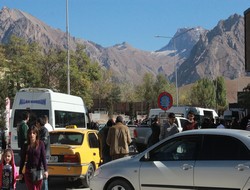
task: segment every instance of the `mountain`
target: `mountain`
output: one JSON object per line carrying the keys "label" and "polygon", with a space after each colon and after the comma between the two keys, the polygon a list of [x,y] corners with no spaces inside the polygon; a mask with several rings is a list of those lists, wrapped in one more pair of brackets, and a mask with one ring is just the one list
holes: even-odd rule
{"label": "mountain", "polygon": [[[160,73],[164,74],[170,81],[175,82],[175,69],[177,65],[178,86],[181,86],[192,83],[201,78],[205,77],[214,78],[217,76],[223,76],[227,79],[234,79],[240,76],[244,76],[244,18],[236,14],[231,16],[226,20],[221,21],[210,31],[201,27],[189,28],[184,28],[178,29],[176,33],[167,45],[154,52],[143,51],[135,48],[125,42],[106,48],[91,41],[76,38],[71,36],[69,46],[70,50],[75,50],[77,43],[86,45],[86,53],[91,59],[98,62],[105,69],[109,69],[114,70],[116,81],[125,81],[132,84],[137,84],[141,82],[142,78],[145,73],[151,73],[155,76]],[[67,41],[66,34],[62,31],[51,27],[29,14],[19,10],[3,7],[0,13],[0,43],[8,43],[9,38],[12,34],[25,39],[29,42],[36,41],[43,47],[45,51],[52,47],[65,49],[67,46]]]}
{"label": "mountain", "polygon": [[183,85],[192,83],[201,78],[207,77],[213,79],[219,76],[223,76],[227,79],[234,79],[245,75],[245,71],[244,38],[244,18],[239,15],[235,14],[226,19],[219,22],[216,27],[200,36],[200,38],[191,51],[190,55],[187,60],[183,62],[183,63],[178,69],[179,84]]}

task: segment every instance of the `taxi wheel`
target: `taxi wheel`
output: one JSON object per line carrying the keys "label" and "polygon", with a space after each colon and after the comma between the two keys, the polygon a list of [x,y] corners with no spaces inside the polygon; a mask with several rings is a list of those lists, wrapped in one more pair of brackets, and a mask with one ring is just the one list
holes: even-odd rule
{"label": "taxi wheel", "polygon": [[110,183],[107,188],[107,190],[134,190],[134,189],[128,181],[120,179],[116,180],[115,180]]}
{"label": "taxi wheel", "polygon": [[86,176],[83,180],[82,178],[82,186],[85,187],[89,187],[90,180],[94,175],[95,169],[92,163],[90,163],[88,169],[87,174],[86,172]]}

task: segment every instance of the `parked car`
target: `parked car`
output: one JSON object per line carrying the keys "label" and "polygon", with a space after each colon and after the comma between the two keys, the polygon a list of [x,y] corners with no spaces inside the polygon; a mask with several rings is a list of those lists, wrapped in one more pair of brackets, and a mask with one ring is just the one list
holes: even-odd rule
{"label": "parked car", "polygon": [[116,160],[103,165],[95,171],[94,177],[90,180],[90,190],[110,190],[114,189],[131,190],[147,190],[152,189],[156,190],[169,189],[173,190],[176,189],[229,189],[250,190],[250,131],[227,129],[199,129],[178,133],[161,141],[139,154],[132,156]]}
{"label": "parked car", "polygon": [[78,129],[74,127],[68,127],[65,129],[56,130],[50,132],[50,140],[51,156],[48,165],[49,177],[63,177],[68,180],[72,181],[76,181],[76,186],[81,186],[88,187],[90,178],[93,176],[94,172],[99,166],[100,161],[99,146],[98,138],[96,130],[84,129]]}
{"label": "parked car", "polygon": [[[138,152],[141,152],[145,150],[148,146],[148,142],[149,138],[152,133],[152,131],[150,127],[151,122],[147,123],[149,124],[143,124],[138,127],[134,129],[134,143]],[[182,131],[182,127],[183,125],[187,120],[186,118],[182,117],[176,117],[175,123],[176,123],[180,132]]]}

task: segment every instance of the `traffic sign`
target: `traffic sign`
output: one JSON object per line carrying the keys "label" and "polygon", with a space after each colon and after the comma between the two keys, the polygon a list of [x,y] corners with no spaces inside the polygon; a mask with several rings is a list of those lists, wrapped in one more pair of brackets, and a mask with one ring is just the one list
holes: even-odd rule
{"label": "traffic sign", "polygon": [[173,100],[172,95],[167,92],[163,92],[159,94],[158,99],[158,104],[159,108],[160,108],[165,111],[171,108],[173,104]]}

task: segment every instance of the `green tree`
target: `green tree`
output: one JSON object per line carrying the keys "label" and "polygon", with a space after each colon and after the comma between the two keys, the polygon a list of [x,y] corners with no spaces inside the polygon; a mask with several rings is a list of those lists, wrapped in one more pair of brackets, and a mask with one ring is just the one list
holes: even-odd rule
{"label": "green tree", "polygon": [[[71,94],[79,96],[83,98],[87,106],[87,107],[91,107],[93,103],[92,92],[92,83],[95,81],[100,79],[101,75],[101,70],[100,66],[96,63],[92,63],[90,59],[89,59],[84,51],[85,46],[79,45],[78,44],[76,51],[74,52],[70,52],[70,82]],[[67,81],[67,70],[66,57],[66,52],[62,52],[60,57],[61,63],[62,64],[58,73],[57,73],[59,81],[59,88],[61,92],[67,93],[67,83],[64,81]],[[61,59],[64,58],[64,60]]]}
{"label": "green tree", "polygon": [[100,79],[92,82],[92,96],[93,98],[98,100],[99,108],[100,110],[101,101],[106,99],[108,95],[112,89],[113,84],[112,79],[112,72],[109,70],[103,70],[100,75]]}
{"label": "green tree", "polygon": [[211,108],[215,107],[215,88],[213,82],[207,78],[203,78],[203,79],[198,80],[195,84],[191,89],[190,98],[191,105],[194,106],[207,108]]}
{"label": "green tree", "polygon": [[108,113],[109,113],[109,117],[112,117],[113,115],[113,108],[114,104],[119,103],[117,102],[121,102],[121,91],[118,85],[116,84],[115,83],[112,87],[111,91],[108,94],[107,98],[106,98]]}
{"label": "green tree", "polygon": [[122,102],[126,102],[126,105],[128,102],[129,106],[129,116],[131,120],[135,118],[136,116],[135,110],[134,107],[134,102],[138,101],[137,98],[135,91],[134,85],[127,83],[122,83],[124,84],[120,84],[121,94],[121,100]]}
{"label": "green tree", "polygon": [[41,79],[42,77],[41,83],[41,87],[60,90],[59,85],[60,87],[59,82],[62,77],[59,75],[61,74],[64,67],[64,62],[66,54],[65,51],[59,50],[53,48],[49,50],[48,51],[43,57],[39,65],[41,72]]}
{"label": "green tree", "polygon": [[148,113],[149,111],[152,106],[152,102],[154,102],[155,96],[155,95],[154,91],[153,86],[155,82],[155,80],[152,74],[148,73],[146,73],[143,77],[142,84],[137,86],[136,89],[137,97],[142,101],[146,102],[146,109]]}
{"label": "green tree", "polygon": [[0,79],[0,89],[1,87],[0,96],[0,129],[4,129],[5,128],[6,120],[6,98],[8,97],[7,90],[7,85],[5,80],[4,79]]}
{"label": "green tree", "polygon": [[221,75],[219,78],[218,76],[214,82],[215,83],[216,97],[216,107],[217,111],[218,109],[225,110],[227,102],[226,99],[226,94],[227,94],[226,90],[225,81],[223,77]]}
{"label": "green tree", "polygon": [[38,66],[42,56],[41,50],[36,43],[33,43],[29,44],[22,39],[12,36],[10,39],[9,43],[5,45],[5,57],[6,59],[4,67],[6,68],[5,75],[6,78],[8,82],[8,88],[11,89],[12,93],[11,97],[14,97],[15,93],[21,88],[28,87],[35,87],[40,86],[41,82],[41,73]]}

